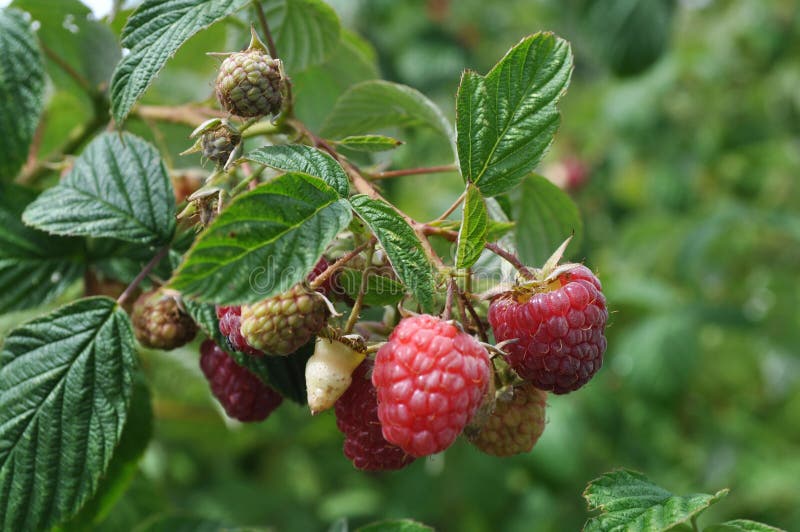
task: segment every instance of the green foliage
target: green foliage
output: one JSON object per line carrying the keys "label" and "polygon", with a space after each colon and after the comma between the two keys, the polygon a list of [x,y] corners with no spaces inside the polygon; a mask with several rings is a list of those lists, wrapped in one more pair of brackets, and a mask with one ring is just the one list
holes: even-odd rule
{"label": "green foliage", "polygon": [[[48,528],[76,514],[78,510],[94,493],[109,464],[124,427],[132,390],[134,361],[133,334],[127,317],[114,301],[106,298],[89,298],[73,303],[15,329],[6,338],[0,360],[0,424],[4,429],[0,451],[0,491],[5,494],[0,503],[0,520],[4,528],[19,530]],[[36,473],[48,470],[46,475]]]}
{"label": "green foliage", "polygon": [[81,275],[83,266],[80,257],[81,247],[77,240],[56,238],[22,224],[21,216],[26,206],[35,198],[36,194],[30,190],[14,184],[1,184],[0,189],[0,313],[34,307],[52,300],[65,291]]}
{"label": "green foliage", "polygon": [[108,133],[97,137],[75,161],[74,167],[60,184],[44,192],[28,207],[23,215],[25,223],[53,234],[77,236],[107,237],[144,244],[162,245],[171,241],[175,228],[175,209],[174,198],[166,169],[157,150],[142,139],[129,134],[119,135]]}
{"label": "green foliage", "polygon": [[[406,290],[404,286],[396,281],[385,276],[372,274],[367,276],[367,283],[363,293],[363,300],[364,304],[377,306],[392,305],[399,303],[404,295]],[[352,269],[344,269],[340,274],[338,282],[344,289],[347,295],[354,299],[359,295],[363,277],[363,272]]]}
{"label": "green foliage", "polygon": [[[290,172],[237,198],[228,207],[195,242],[172,282],[173,287],[201,300],[222,303],[252,303],[283,291],[302,280],[316,263],[331,240],[349,224],[352,215],[346,203],[333,188],[320,179],[306,174]],[[296,245],[299,241],[303,242],[302,249]]]}
{"label": "green foliage", "polygon": [[280,145],[263,147],[244,155],[245,159],[279,170],[287,172],[296,171],[320,178],[337,191],[341,196],[346,198],[349,193],[349,180],[342,167],[331,156],[312,147],[300,145]]}
{"label": "green foliage", "polygon": [[433,268],[420,240],[406,220],[389,205],[384,202],[370,198],[365,195],[355,195],[350,200],[355,213],[369,226],[384,249],[400,280],[406,285],[425,313],[433,311],[435,282]]}
{"label": "green foliage", "polygon": [[118,63],[111,80],[111,105],[113,118],[120,124],[124,122],[134,105],[150,85],[172,55],[193,35],[217,21],[240,9],[247,4],[246,0],[147,0],[142,3],[128,20],[123,30],[121,45],[131,51]]}
{"label": "green foliage", "polygon": [[263,2],[265,14],[270,25],[274,30],[275,43],[288,70],[292,75],[324,62],[335,48],[340,36],[340,27],[338,18],[334,10],[320,0],[267,0]]}
{"label": "green foliage", "polygon": [[475,264],[480,257],[487,241],[488,225],[488,215],[485,202],[478,188],[473,184],[469,182],[465,194],[462,224],[459,233],[456,254],[456,267],[461,268],[468,268]]}
{"label": "green foliage", "polygon": [[27,20],[22,12],[12,9],[1,9],[0,14],[0,92],[0,114],[4,118],[0,122],[0,137],[4,139],[0,146],[0,181],[9,181],[14,177],[24,162],[44,105],[44,94],[45,84],[42,55],[36,44],[36,39]]}
{"label": "green foliage", "polygon": [[556,105],[568,86],[572,70],[572,55],[567,42],[550,34],[537,34],[521,41],[484,77],[470,71],[464,73],[457,97],[458,154],[462,175],[466,181],[476,184],[485,196],[494,196],[506,192],[518,184],[520,180],[536,166],[552,141],[559,123],[559,115]]}
{"label": "green foliage", "polygon": [[372,153],[391,150],[396,148],[403,144],[401,141],[382,135],[359,135],[357,136],[349,136],[337,141],[338,145],[347,149]]}

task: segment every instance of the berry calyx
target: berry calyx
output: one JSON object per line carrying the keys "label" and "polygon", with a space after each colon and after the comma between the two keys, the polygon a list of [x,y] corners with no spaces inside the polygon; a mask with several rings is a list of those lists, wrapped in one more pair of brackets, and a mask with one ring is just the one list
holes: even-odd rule
{"label": "berry calyx", "polygon": [[322,295],[308,289],[301,283],[283,293],[251,305],[242,305],[241,310],[240,331],[247,344],[270,355],[289,355],[312,339],[326,324],[328,313],[328,307]]}
{"label": "berry calyx", "polygon": [[313,415],[332,407],[338,398],[347,390],[351,383],[351,376],[354,370],[364,359],[365,355],[364,350],[357,350],[352,347],[355,342],[346,342],[350,339],[346,338],[341,341],[322,338],[317,338],[314,352],[307,362],[305,368],[305,375],[307,394],[307,402]]}
{"label": "berry calyx", "polygon": [[588,268],[579,264],[559,266],[543,281],[509,291],[494,299],[490,305],[488,317],[497,342],[510,342],[504,346],[506,362],[523,378],[533,383],[537,388],[561,394],[576,390],[588,382],[601,366],[606,344],[604,332],[608,316],[605,299],[600,282]]}
{"label": "berry calyx", "polygon": [[237,364],[227,353],[211,340],[205,340],[200,347],[200,366],[203,373],[209,382],[212,393],[222,406],[228,416],[243,422],[263,421],[283,402],[282,396],[267,386],[255,375],[245,368]]}
{"label": "berry calyx", "polygon": [[134,332],[137,339],[143,346],[154,349],[171,350],[186,344],[194,338],[198,330],[197,326],[190,316],[184,310],[178,293],[164,289],[154,289],[139,296],[133,307],[132,320]]}
{"label": "berry calyx", "polygon": [[335,413],[339,430],[345,435],[343,451],[357,469],[368,471],[384,471],[401,469],[414,461],[414,457],[406,453],[400,448],[390,443],[384,438],[378,416],[377,392],[369,376],[373,366],[373,360],[366,359],[353,372],[351,384],[335,404]]}
{"label": "berry calyx", "polygon": [[372,379],[378,394],[378,413],[384,437],[413,456],[420,457],[443,451],[452,444],[479,408],[487,391],[491,377],[490,361],[486,349],[477,341],[450,322],[428,315],[419,315],[402,319],[390,336],[388,341],[377,353]]}
{"label": "berry calyx", "polygon": [[465,432],[470,442],[482,451],[488,454],[501,457],[530,452],[544,430],[545,422],[546,393],[538,389],[527,381],[513,385],[509,385],[499,390],[495,396],[494,411],[479,427]]}
{"label": "berry calyx", "polygon": [[286,85],[286,81],[281,60],[271,57],[264,46],[253,31],[250,46],[244,51],[230,54],[221,64],[215,84],[215,89],[218,101],[229,113],[242,117],[255,117],[278,114],[282,107]]}

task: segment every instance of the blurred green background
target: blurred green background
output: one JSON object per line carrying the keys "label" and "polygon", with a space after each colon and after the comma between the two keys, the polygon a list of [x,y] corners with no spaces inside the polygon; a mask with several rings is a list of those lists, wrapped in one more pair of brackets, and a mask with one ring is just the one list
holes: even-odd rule
{"label": "blurred green background", "polygon": [[[800,7],[795,0],[494,0],[338,0],[332,2],[345,26],[367,39],[337,52],[325,66],[296,75],[299,114],[316,128],[346,85],[378,75],[419,88],[453,118],[460,72],[467,67],[485,73],[519,38],[539,30],[551,30],[572,41],[576,64],[571,87],[562,102],[562,129],[539,172],[566,185],[580,208],[584,224],[583,242],[571,254],[598,271],[612,309],[605,366],[592,382],[579,392],[549,399],[547,430],[531,454],[509,459],[491,458],[461,441],[444,454],[389,475],[357,473],[341,453],[341,439],[331,412],[312,419],[302,407],[287,403],[264,424],[246,427],[225,422],[198,370],[196,347],[171,353],[142,353],[144,369],[153,390],[154,436],[132,484],[100,528],[123,531],[157,513],[176,510],[233,524],[266,526],[283,531],[322,531],[343,516],[354,526],[383,517],[411,517],[446,531],[562,531],[579,529],[587,516],[581,493],[588,481],[619,465],[635,469],[676,493],[711,492],[730,486],[731,494],[700,521],[745,517],[800,531],[800,134]],[[243,46],[242,27],[221,24],[195,38],[172,61],[145,98],[151,103],[177,104],[209,98],[216,63],[202,54]],[[455,174],[401,178],[387,183],[387,195],[417,218],[434,218],[461,193],[462,182]],[[395,168],[448,163],[447,147],[428,140],[425,132],[399,132],[409,142],[394,155]],[[54,96],[72,113],[59,115],[43,143],[55,143],[57,123],[77,123],[89,107],[66,88],[70,80],[56,80]],[[155,138],[171,155],[174,168],[198,165],[196,160],[176,156],[187,147],[187,128],[161,125]],[[133,120],[131,129],[154,138],[146,126]],[[356,47],[362,62],[351,59]]]}

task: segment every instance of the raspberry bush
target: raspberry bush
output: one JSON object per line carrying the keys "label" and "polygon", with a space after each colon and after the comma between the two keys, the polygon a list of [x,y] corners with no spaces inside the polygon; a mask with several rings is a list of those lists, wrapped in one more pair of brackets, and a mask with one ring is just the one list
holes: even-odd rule
{"label": "raspberry bush", "polygon": [[[79,28],[71,33],[94,38],[89,59],[54,46],[49,34],[68,24],[26,0],[0,11],[0,128],[6,139],[0,150],[0,217],[4,222],[0,260],[0,312],[44,311],[7,333],[0,360],[0,526],[4,530],[74,529],[101,521],[133,478],[124,471],[140,461],[152,431],[152,416],[170,416],[178,407],[147,391],[157,364],[189,364],[196,380],[204,378],[204,410],[216,402],[233,427],[254,439],[270,434],[270,418],[300,407],[340,428],[343,455],[358,471],[412,470],[430,456],[445,452],[463,436],[490,459],[532,452],[547,425],[546,393],[567,394],[589,385],[602,366],[610,308],[591,258],[581,254],[582,222],[568,194],[534,172],[554,140],[560,121],[559,104],[570,82],[574,62],[569,42],[547,31],[524,36],[485,74],[464,70],[452,106],[445,112],[415,88],[377,79],[350,79],[346,69],[373,61],[358,37],[342,29],[334,11],[320,0],[144,0],[134,10],[118,13],[119,39],[108,26],[86,17],[78,0],[61,5]],[[388,180],[423,175],[432,192],[437,178],[457,178],[462,194],[445,199],[439,216],[425,220],[396,206]],[[187,40],[225,30],[231,50],[209,49],[191,59],[203,78],[202,98],[174,101],[184,93],[165,94],[160,72],[172,62],[186,61]],[[56,135],[46,116],[60,101],[62,82],[78,88],[92,116],[49,153],[41,148]],[[447,160],[424,166],[407,166],[408,152],[437,143],[446,147]],[[539,205],[535,215],[512,205]],[[283,434],[287,447],[302,435]],[[577,188],[583,177],[568,180]]]}

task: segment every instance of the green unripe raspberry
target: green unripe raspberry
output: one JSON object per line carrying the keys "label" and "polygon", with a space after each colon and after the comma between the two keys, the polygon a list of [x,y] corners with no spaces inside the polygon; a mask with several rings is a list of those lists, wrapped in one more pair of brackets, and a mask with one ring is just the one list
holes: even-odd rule
{"label": "green unripe raspberry", "polygon": [[280,60],[274,59],[262,50],[252,48],[245,51],[231,54],[221,64],[216,81],[216,95],[222,107],[232,114],[242,117],[254,117],[279,114],[282,105],[285,81]]}
{"label": "green unripe raspberry", "polygon": [[241,135],[226,125],[221,123],[220,125],[202,134],[200,141],[201,141],[202,152],[204,157],[220,165],[225,165],[230,157],[231,154],[241,141]]}
{"label": "green unripe raspberry", "polygon": [[485,453],[502,457],[529,452],[544,431],[545,421],[546,393],[536,388],[529,381],[519,384],[506,386],[498,391],[495,398],[495,407],[493,413],[485,421],[482,426],[465,433],[472,444]]}
{"label": "green unripe raspberry", "polygon": [[132,321],[135,335],[137,339],[143,346],[156,349],[169,350],[182,346],[191,341],[197,333],[197,326],[190,316],[183,310],[178,300],[179,296],[160,289],[156,289],[142,294],[136,301],[133,308]]}
{"label": "green unripe raspberry", "polygon": [[252,305],[243,305],[241,309],[241,319],[240,330],[248,344],[257,349],[273,355],[289,355],[312,339],[326,324],[328,309],[323,297],[318,293],[309,290],[299,283],[286,292]]}

